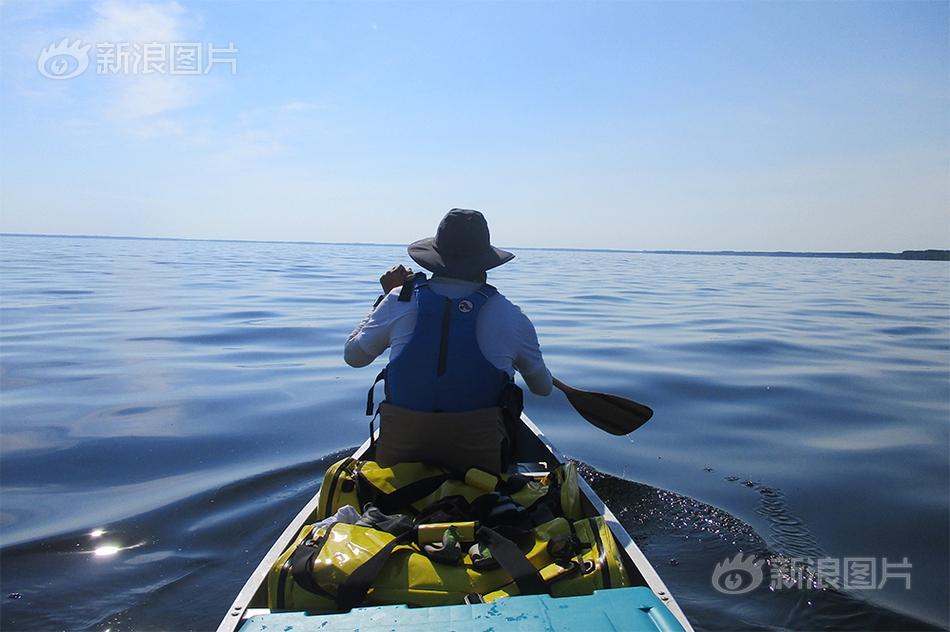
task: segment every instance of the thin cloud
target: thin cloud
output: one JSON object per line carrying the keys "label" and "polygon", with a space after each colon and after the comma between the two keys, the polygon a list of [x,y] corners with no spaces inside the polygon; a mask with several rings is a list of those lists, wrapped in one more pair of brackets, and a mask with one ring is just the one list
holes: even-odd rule
{"label": "thin cloud", "polygon": [[[179,135],[185,132],[185,122],[171,117],[202,101],[204,97],[201,84],[186,77],[166,75],[169,61],[165,61],[166,72],[141,73],[144,68],[142,60],[133,58],[130,67],[120,67],[117,73],[107,69],[98,80],[107,87],[106,100],[103,110],[109,122],[124,134],[137,137],[153,137]],[[145,4],[111,1],[96,4],[92,7],[98,17],[83,38],[87,41],[106,46],[121,45],[142,47],[147,44],[157,43],[167,48],[169,43],[188,41],[200,23],[200,19],[187,13],[177,2],[162,4]],[[99,72],[98,57],[95,69]]]}
{"label": "thin cloud", "polygon": [[189,19],[184,9],[176,2],[163,4],[130,3],[115,1],[97,3],[91,8],[99,17],[88,34],[92,41],[101,42],[126,42],[139,43],[180,41],[185,35],[186,26],[191,26],[191,31],[200,22],[193,18]]}
{"label": "thin cloud", "polygon": [[293,111],[313,109],[317,107],[312,104],[304,102],[294,102],[281,107],[282,110],[289,111]]}

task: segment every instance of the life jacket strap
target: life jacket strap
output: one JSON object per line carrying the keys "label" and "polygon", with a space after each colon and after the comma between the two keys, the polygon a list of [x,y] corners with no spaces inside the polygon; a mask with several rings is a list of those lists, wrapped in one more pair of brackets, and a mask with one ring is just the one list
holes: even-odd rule
{"label": "life jacket strap", "polygon": [[409,302],[416,287],[426,281],[426,274],[418,271],[407,276],[404,282],[398,298],[398,302]]}
{"label": "life jacket strap", "polygon": [[374,402],[374,389],[378,383],[386,378],[386,368],[384,367],[380,372],[375,379],[368,392],[367,398],[366,415],[369,416],[374,416],[375,411]]}
{"label": "life jacket strap", "polygon": [[437,370],[437,376],[441,377],[445,373],[448,359],[449,341],[449,333],[452,316],[452,309],[453,301],[447,297],[444,302],[440,346]]}

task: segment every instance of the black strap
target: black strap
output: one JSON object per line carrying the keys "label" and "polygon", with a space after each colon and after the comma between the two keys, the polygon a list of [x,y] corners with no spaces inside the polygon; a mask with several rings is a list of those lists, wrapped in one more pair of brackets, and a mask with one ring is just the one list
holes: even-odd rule
{"label": "black strap", "polygon": [[535,594],[549,594],[549,589],[538,570],[527,558],[515,543],[487,527],[481,526],[475,536],[487,546],[492,556],[513,579],[522,595]]}
{"label": "black strap", "polygon": [[411,542],[415,536],[415,529],[395,538],[382,548],[367,561],[355,569],[340,586],[338,590],[337,605],[343,610],[349,610],[362,604],[370,587],[385,565],[395,547]]}
{"label": "black strap", "polygon": [[452,313],[453,300],[446,298],[444,306],[442,324],[440,348],[438,360],[438,367],[437,376],[441,376],[445,373],[447,365],[447,357],[449,345],[449,335]]}
{"label": "black strap", "polygon": [[[325,532],[312,546],[304,544],[298,546],[288,561],[291,566],[291,573],[297,585],[311,593],[333,600],[333,596],[320,586],[313,576],[314,561],[319,555],[330,534],[334,525],[330,525]],[[285,576],[285,569],[281,570],[281,584],[279,588],[278,601],[280,607],[284,597],[283,590],[283,580]]]}
{"label": "black strap", "polygon": [[408,275],[405,279],[397,301],[402,302],[409,302],[413,292],[418,284],[420,284],[426,280],[426,273],[419,272]]}
{"label": "black strap", "polygon": [[278,610],[283,610],[286,606],[286,586],[288,573],[290,575],[293,555],[282,564],[279,574],[276,599],[276,605]]}
{"label": "black strap", "polygon": [[300,544],[291,556],[291,570],[294,580],[300,587],[309,592],[323,596],[329,596],[326,592],[315,580],[312,573],[314,560],[321,549]]}
{"label": "black strap", "polygon": [[374,502],[383,512],[390,513],[410,509],[412,504],[430,495],[440,488],[442,484],[448,480],[459,477],[450,473],[446,473],[414,481],[387,494],[379,494]]}
{"label": "black strap", "polygon": [[383,368],[377,376],[368,392],[367,400],[366,415],[369,416],[374,416],[374,390],[377,383],[386,378],[386,368]]}

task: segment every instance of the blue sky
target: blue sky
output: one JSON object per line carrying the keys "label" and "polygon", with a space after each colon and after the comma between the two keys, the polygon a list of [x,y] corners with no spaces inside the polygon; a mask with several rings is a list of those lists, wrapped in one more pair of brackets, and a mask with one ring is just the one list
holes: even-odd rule
{"label": "blue sky", "polygon": [[[404,243],[432,234],[441,216],[453,206],[483,210],[498,246],[639,249],[856,251],[950,248],[950,14],[947,2],[679,2],[33,2],[0,3],[0,228],[2,232],[342,242]],[[98,71],[97,44],[171,47],[174,42],[237,48],[235,75],[225,61],[195,75]],[[90,44],[88,69],[71,79],[47,79],[37,66],[42,50],[65,39]]]}

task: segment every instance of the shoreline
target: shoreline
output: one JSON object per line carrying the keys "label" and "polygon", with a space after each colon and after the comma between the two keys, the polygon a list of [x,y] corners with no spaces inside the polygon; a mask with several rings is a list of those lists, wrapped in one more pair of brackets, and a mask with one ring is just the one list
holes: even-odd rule
{"label": "shoreline", "polygon": [[[701,255],[814,258],[835,258],[950,261],[950,250],[937,249],[915,250],[905,250],[901,252],[830,252],[789,251],[687,250],[624,250],[589,248],[561,248],[504,246],[512,249],[527,250],[581,251],[598,252],[627,252],[645,254]],[[160,237],[93,235],[45,234],[34,233],[0,233],[0,237],[28,237],[123,240],[217,242],[336,245],[377,246],[402,246],[402,244],[385,244],[354,242],[331,242],[264,240]]]}
{"label": "shoreline", "polygon": [[906,250],[899,253],[885,252],[807,252],[777,251],[773,252],[763,251],[692,251],[660,250],[640,251],[646,254],[677,254],[700,255],[737,256],[816,258],[882,259],[905,260],[950,261],[950,250],[927,249],[929,250]]}

